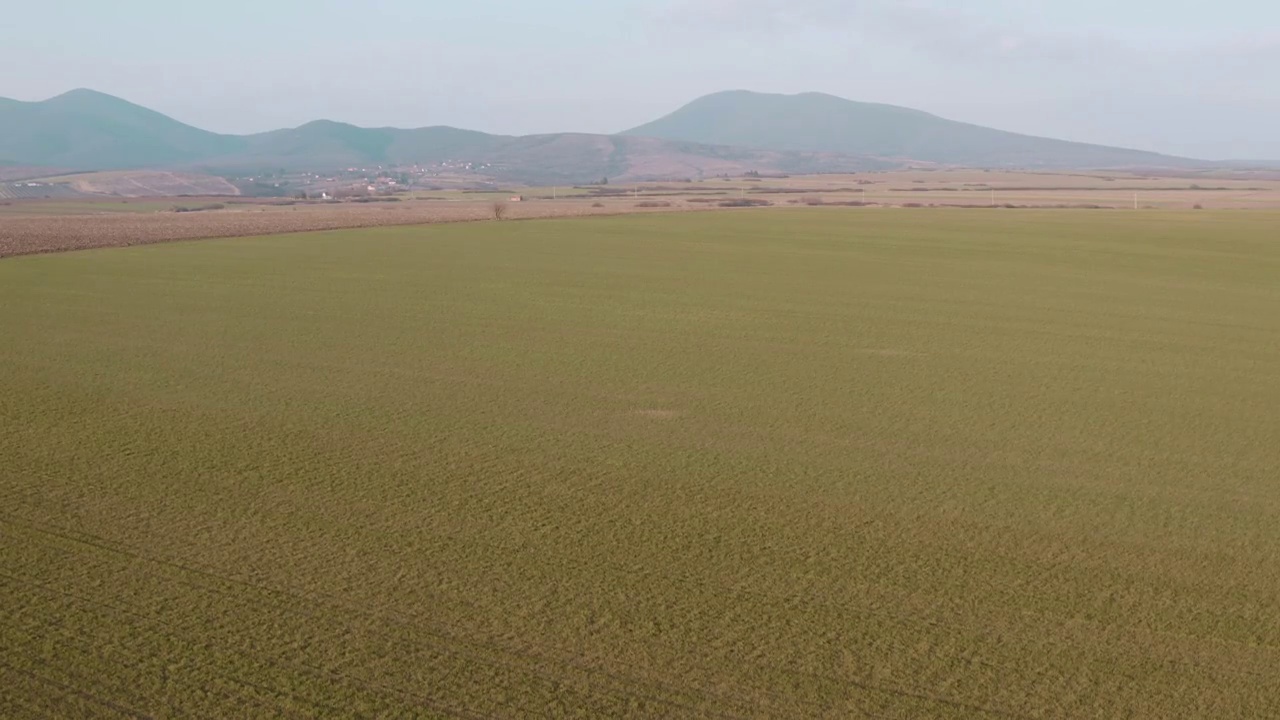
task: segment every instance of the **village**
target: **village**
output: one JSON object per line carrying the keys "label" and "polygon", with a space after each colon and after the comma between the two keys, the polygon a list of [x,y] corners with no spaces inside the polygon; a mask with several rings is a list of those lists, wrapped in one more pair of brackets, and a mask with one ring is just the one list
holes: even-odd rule
{"label": "village", "polygon": [[392,195],[412,191],[459,189],[492,190],[497,186],[488,175],[494,168],[493,164],[462,161],[445,161],[441,163],[385,166],[350,167],[329,171],[292,171],[283,169],[227,178],[246,195],[265,197],[294,197],[308,199],[338,199],[367,196]]}

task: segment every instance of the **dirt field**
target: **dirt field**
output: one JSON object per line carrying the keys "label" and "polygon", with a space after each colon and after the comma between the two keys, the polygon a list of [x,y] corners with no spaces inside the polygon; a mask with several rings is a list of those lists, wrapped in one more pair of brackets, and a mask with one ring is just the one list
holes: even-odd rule
{"label": "dirt field", "polygon": [[[881,205],[1048,206],[1097,206],[1102,208],[1133,209],[1136,200],[1139,209],[1191,209],[1198,205],[1205,209],[1272,209],[1280,207],[1280,180],[1272,173],[1234,173],[1227,177],[1209,175],[1198,177],[1158,177],[1124,174],[1092,173],[1039,173],[969,170],[921,171],[805,176],[778,179],[762,178],[747,192],[758,196],[803,191],[826,202],[857,200]],[[738,188],[740,183],[719,181]]]}
{"label": "dirt field", "polygon": [[[182,213],[166,212],[53,214],[56,208],[52,203],[42,203],[39,213],[27,214],[19,212],[0,214],[0,257],[105,247],[142,245],[179,240],[231,237],[350,228],[493,220],[493,200],[459,201],[408,201],[397,203],[274,206],[258,205],[230,205],[221,210]],[[607,198],[592,203],[577,200],[508,203],[506,219],[523,219],[702,209],[696,205],[644,208],[632,199]]]}
{"label": "dirt field", "polygon": [[[279,204],[281,200],[234,198],[138,198],[14,201],[0,204],[0,257],[101,247],[139,245],[167,241],[365,227],[492,220],[494,203],[520,192],[525,202],[507,202],[506,219],[524,219],[717,209],[722,203],[748,201],[775,206],[860,205],[873,209],[906,207],[1061,208],[1124,210],[1243,209],[1280,209],[1280,179],[1264,173],[1235,173],[1228,176],[1158,177],[1118,174],[998,172],[976,170],[922,171],[760,178],[727,178],[685,183],[649,183],[595,187],[528,188],[488,193],[457,191],[422,192],[400,198],[399,202]],[[223,209],[184,213],[172,212],[176,206],[200,207],[219,204]]]}

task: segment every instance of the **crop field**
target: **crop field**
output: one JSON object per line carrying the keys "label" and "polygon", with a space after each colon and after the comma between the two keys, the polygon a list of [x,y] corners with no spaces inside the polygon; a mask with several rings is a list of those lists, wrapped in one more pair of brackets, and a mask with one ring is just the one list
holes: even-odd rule
{"label": "crop field", "polygon": [[0,269],[0,717],[497,717],[1258,718],[1280,717],[1280,214],[1250,211],[1116,212],[780,209],[372,228],[11,257]]}

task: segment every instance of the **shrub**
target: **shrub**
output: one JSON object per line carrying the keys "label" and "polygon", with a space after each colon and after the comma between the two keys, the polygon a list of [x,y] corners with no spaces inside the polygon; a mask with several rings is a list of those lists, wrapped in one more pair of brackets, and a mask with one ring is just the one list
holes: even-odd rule
{"label": "shrub", "polygon": [[506,218],[508,210],[508,205],[504,202],[499,201],[493,203],[491,210],[494,219],[500,221]]}
{"label": "shrub", "polygon": [[664,201],[644,201],[636,203],[635,208],[662,208],[671,207],[672,203]]}
{"label": "shrub", "polygon": [[772,205],[770,201],[754,198],[742,198],[730,200],[722,201],[719,204],[720,207],[759,207]]}
{"label": "shrub", "polygon": [[600,202],[596,202],[592,204],[593,209],[594,208],[602,208],[606,206],[602,203]]}

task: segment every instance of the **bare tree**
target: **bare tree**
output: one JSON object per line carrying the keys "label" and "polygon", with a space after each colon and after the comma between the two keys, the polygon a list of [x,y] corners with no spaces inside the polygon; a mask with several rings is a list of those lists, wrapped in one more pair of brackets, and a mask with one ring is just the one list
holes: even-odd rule
{"label": "bare tree", "polygon": [[494,219],[500,221],[505,219],[508,211],[508,205],[504,202],[498,201],[493,203],[492,208],[492,212]]}

